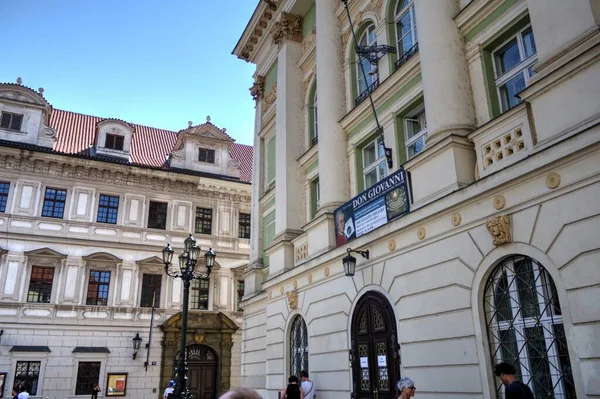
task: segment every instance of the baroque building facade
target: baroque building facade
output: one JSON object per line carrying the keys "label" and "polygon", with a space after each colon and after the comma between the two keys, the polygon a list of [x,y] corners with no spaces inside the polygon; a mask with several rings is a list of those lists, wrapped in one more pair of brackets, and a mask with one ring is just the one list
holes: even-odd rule
{"label": "baroque building facade", "polygon": [[233,53],[256,67],[251,93],[256,101],[251,254],[246,274],[242,334],[242,380],[245,386],[257,389],[267,398],[275,399],[289,376],[308,369],[319,398],[391,399],[397,397],[396,382],[404,375],[416,380],[418,397],[502,398],[505,391],[493,371],[494,364],[507,361],[515,366],[518,378],[530,386],[536,397],[589,398],[600,396],[600,274],[599,270],[600,192],[600,58],[599,4],[592,0],[370,0],[260,0]]}
{"label": "baroque building facade", "polygon": [[[211,247],[218,254],[210,278],[192,282],[186,352],[188,361],[190,390],[199,397],[215,398],[232,385],[240,385],[241,321],[240,299],[243,294],[243,270],[247,267],[249,254],[252,147],[235,143],[229,135],[209,121],[176,132],[54,109],[43,96],[43,89],[35,91],[21,84],[20,78],[17,84],[0,83],[0,229],[3,235],[0,244],[0,380],[4,397],[8,397],[14,387],[24,386],[33,398],[68,398],[89,397],[94,384],[99,383],[102,396],[122,396],[132,398],[162,398],[163,389],[174,375],[175,358],[180,350],[182,281],[166,276],[160,250],[170,241],[176,251],[183,248],[183,240],[192,233],[204,252]],[[140,345],[139,351],[133,350],[136,340]]]}

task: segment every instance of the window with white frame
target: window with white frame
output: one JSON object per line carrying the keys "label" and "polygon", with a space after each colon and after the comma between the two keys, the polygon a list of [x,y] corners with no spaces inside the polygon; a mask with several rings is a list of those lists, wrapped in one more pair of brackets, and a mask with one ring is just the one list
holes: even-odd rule
{"label": "window with white frame", "polygon": [[522,101],[516,95],[526,88],[528,79],[533,75],[532,68],[537,60],[537,53],[533,33],[531,26],[527,26],[497,48],[493,53],[493,59],[495,78],[495,84],[497,91],[502,112],[506,111],[520,103]]}
{"label": "window with white frame", "polygon": [[309,371],[308,352],[308,335],[306,323],[300,315],[296,315],[292,323],[290,331],[290,366],[289,375],[293,375],[298,376],[302,370]]}
{"label": "window with white frame", "polygon": [[32,266],[29,287],[27,297],[27,302],[44,303],[50,303],[51,299],[52,290],[55,271],[55,267],[48,267]]}
{"label": "window with white frame", "polygon": [[318,107],[317,98],[317,91],[315,86],[314,93],[313,102],[312,106],[313,110],[313,116],[312,133],[311,144],[317,144],[318,140],[318,110],[317,105]]}
{"label": "window with white frame", "polygon": [[414,156],[422,151],[426,143],[427,133],[426,114],[424,109],[422,106],[404,118],[405,147],[407,155],[407,159],[411,159]]}
{"label": "window with white frame", "polygon": [[22,123],[23,119],[23,115],[7,112],[2,112],[1,116],[0,125],[1,128],[9,129],[14,130],[21,130]]}
{"label": "window with white frame", "polygon": [[[357,60],[356,64],[357,72],[358,94],[360,95],[369,89],[378,79],[377,67],[371,63],[368,59],[364,58],[359,59],[357,54]],[[364,31],[359,40],[359,46],[373,46],[377,45],[377,39],[374,25],[370,24]],[[366,75],[365,77],[362,71],[363,67]]]}
{"label": "window with white frame", "polygon": [[[516,377],[531,388],[536,399],[555,398],[575,399],[576,395],[560,303],[555,285],[549,273],[537,261],[525,256],[515,255],[505,259],[492,273],[485,287],[484,302],[485,317],[491,355],[493,364],[505,362],[513,365],[517,372]],[[504,386],[496,379],[496,398],[504,398]]]}
{"label": "window with white frame", "polygon": [[318,176],[310,181],[310,214],[311,218],[314,218],[320,207],[320,189],[319,178]]}
{"label": "window with white frame", "polygon": [[417,42],[417,30],[415,12],[414,1],[410,0],[399,0],[396,7],[395,14],[396,42],[397,46],[397,53],[399,59],[406,53],[410,51]]}
{"label": "window with white frame", "polygon": [[384,178],[387,174],[387,167],[383,143],[381,137],[378,137],[362,148],[362,160],[363,166],[364,188],[365,190]]}

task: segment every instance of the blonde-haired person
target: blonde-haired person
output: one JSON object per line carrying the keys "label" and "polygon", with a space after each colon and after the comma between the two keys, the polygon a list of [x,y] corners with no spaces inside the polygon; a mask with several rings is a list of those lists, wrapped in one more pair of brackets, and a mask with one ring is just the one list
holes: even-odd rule
{"label": "blonde-haired person", "polygon": [[261,397],[255,390],[247,388],[233,388],[227,392],[222,395],[219,399],[262,399]]}
{"label": "blonde-haired person", "polygon": [[398,381],[397,386],[398,391],[400,392],[399,399],[408,399],[414,396],[416,389],[414,380],[408,377],[403,377]]}

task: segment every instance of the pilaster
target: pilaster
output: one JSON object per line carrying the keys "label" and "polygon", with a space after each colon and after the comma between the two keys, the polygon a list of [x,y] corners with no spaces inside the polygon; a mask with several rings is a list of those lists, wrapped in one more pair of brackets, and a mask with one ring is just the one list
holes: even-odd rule
{"label": "pilaster", "polygon": [[250,249],[249,268],[262,267],[262,224],[261,209],[259,201],[262,196],[264,188],[264,183],[263,179],[264,173],[261,166],[264,154],[262,153],[260,133],[262,129],[262,101],[256,101],[255,117],[254,136],[253,171],[252,182],[251,209],[251,230]]}
{"label": "pilaster", "polygon": [[341,46],[341,36],[336,13],[339,3],[331,0],[316,0],[316,54],[317,76],[317,95],[319,102],[319,131],[324,133],[319,135],[319,171],[320,193],[320,208],[321,212],[331,211],[349,199],[349,185],[348,158],[346,150],[346,135],[338,122],[344,116],[344,99],[343,64]]}
{"label": "pilaster", "polygon": [[473,129],[474,115],[468,72],[462,45],[462,40],[454,19],[459,10],[457,1],[420,0],[415,2],[419,44],[419,54],[423,83],[425,108],[427,115],[428,137],[427,141],[429,146],[446,137],[453,134],[465,135]]}

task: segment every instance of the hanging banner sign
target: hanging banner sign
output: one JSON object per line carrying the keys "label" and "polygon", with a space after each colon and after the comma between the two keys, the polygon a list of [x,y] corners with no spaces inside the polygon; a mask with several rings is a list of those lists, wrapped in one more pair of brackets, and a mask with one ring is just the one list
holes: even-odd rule
{"label": "hanging banner sign", "polygon": [[336,242],[337,247],[341,246],[354,239],[372,231],[409,212],[409,201],[407,181],[404,169],[400,169],[358,195],[334,211]]}

